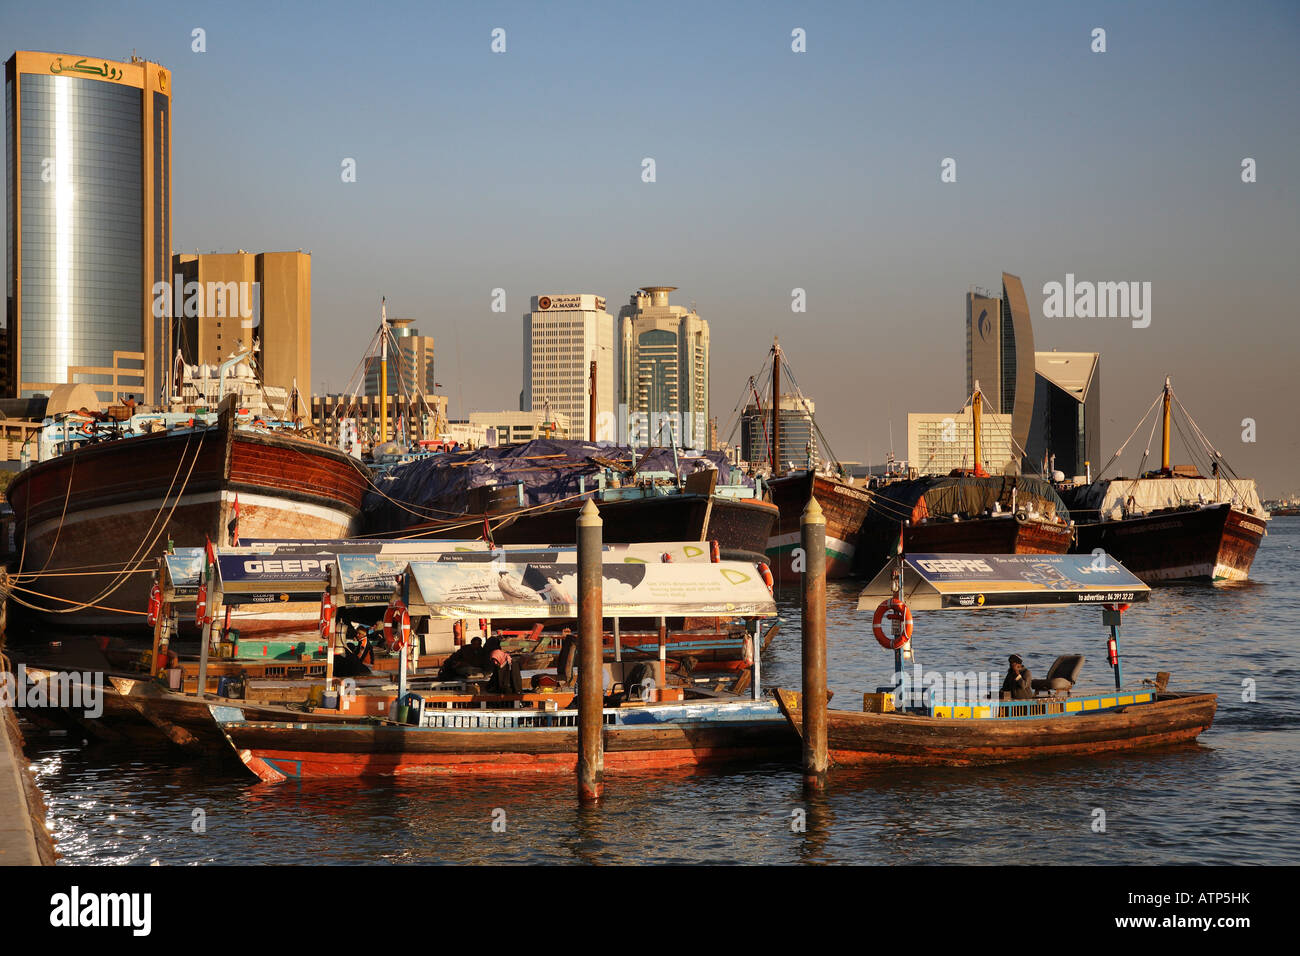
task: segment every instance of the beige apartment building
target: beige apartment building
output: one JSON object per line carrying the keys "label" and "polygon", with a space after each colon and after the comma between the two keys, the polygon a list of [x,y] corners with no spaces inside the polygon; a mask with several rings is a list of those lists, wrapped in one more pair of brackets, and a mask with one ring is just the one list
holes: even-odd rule
{"label": "beige apartment building", "polygon": [[173,293],[178,303],[179,347],[187,365],[218,365],[240,350],[258,345],[255,361],[264,383],[292,393],[295,383],[304,397],[311,392],[311,255],[300,251],[251,253],[240,250],[233,253],[179,254],[173,257]]}

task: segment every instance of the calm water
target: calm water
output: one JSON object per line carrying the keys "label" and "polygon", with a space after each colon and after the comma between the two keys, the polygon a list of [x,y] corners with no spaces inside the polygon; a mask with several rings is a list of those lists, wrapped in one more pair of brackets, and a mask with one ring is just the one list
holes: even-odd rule
{"label": "calm water", "polygon": [[[1296,785],[1300,737],[1300,518],[1275,518],[1246,586],[1166,586],[1127,615],[1122,640],[1129,681],[1170,669],[1173,689],[1211,690],[1221,695],[1218,718],[1199,744],[1142,754],[988,769],[895,769],[835,775],[825,795],[806,799],[797,770],[768,766],[723,773],[607,776],[607,799],[596,811],[576,808],[573,780],[516,782],[435,779],[268,786],[255,782],[237,766],[178,762],[165,753],[118,754],[70,747],[65,739],[30,734],[29,747],[64,863],[559,863],[578,862],[895,863],[899,862],[1300,863],[1300,798]],[[1088,655],[1080,683],[1102,688],[1111,680],[1099,610],[919,613],[914,643],[920,663],[937,668],[1004,670],[1007,653],[1017,650],[1040,676],[1059,652]],[[860,692],[886,682],[893,658],[870,637],[869,617],[855,610],[857,586],[833,587],[829,631],[830,679],[840,707],[856,707]],[[785,625],[764,660],[764,683],[799,686],[797,602],[782,601]],[[1106,832],[1093,832],[1094,810],[1105,810]],[[1243,681],[1253,680],[1257,701],[1243,702]],[[793,832],[792,816],[802,810],[806,832]],[[195,810],[204,814],[206,832],[194,833]]]}

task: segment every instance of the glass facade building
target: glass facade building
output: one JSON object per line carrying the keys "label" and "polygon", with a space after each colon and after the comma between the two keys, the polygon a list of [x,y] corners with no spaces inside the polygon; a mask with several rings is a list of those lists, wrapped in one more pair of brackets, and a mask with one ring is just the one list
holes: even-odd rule
{"label": "glass facade building", "polygon": [[668,299],[675,286],[645,286],[631,296],[628,304],[620,309],[620,404],[628,410],[631,426],[628,439],[644,446],[675,443],[690,448],[707,449],[709,441],[709,325],[693,309],[671,305]]}
{"label": "glass facade building", "polygon": [[1036,352],[1035,403],[1027,452],[1031,469],[1047,475],[1059,470],[1067,478],[1083,476],[1100,467],[1100,353],[1066,352]]}
{"label": "glass facade building", "polygon": [[1017,459],[1025,454],[1034,406],[1033,330],[1023,284],[1018,277],[1003,272],[1001,296],[973,288],[966,296],[966,390],[968,398],[977,382],[992,411],[1011,418],[1011,435]]}
{"label": "glass facade building", "polygon": [[[794,396],[782,396],[780,412],[780,461],[783,469],[817,468],[820,464],[819,445],[813,420],[816,404],[810,400],[801,400]],[[771,461],[771,408],[761,409],[753,403],[744,406],[741,417],[741,457],[755,467]]]}
{"label": "glass facade building", "polygon": [[153,316],[153,284],[170,278],[170,93],[168,72],[148,62],[121,64],[66,55],[17,52],[6,64],[7,283],[6,334],[9,361],[4,373],[4,394],[14,397],[42,393],[79,375],[78,381],[102,383],[103,375],[69,370],[113,368],[116,352],[135,353],[143,400],[153,401],[171,322]]}

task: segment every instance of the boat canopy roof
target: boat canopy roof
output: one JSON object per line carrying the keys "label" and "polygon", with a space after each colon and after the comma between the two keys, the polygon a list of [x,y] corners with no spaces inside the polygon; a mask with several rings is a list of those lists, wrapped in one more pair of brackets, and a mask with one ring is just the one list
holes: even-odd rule
{"label": "boat canopy roof", "polygon": [[[217,549],[218,577],[225,604],[318,601],[328,579],[340,590],[339,604],[385,604],[391,599],[395,582],[410,562],[429,561],[508,561],[516,564],[574,562],[577,549],[572,545],[508,545],[491,548],[482,541],[464,540],[391,541],[382,539],[308,540],[258,541],[255,546]],[[605,562],[662,563],[666,555],[674,563],[706,563],[710,561],[709,544],[696,541],[624,544],[604,544]],[[204,568],[204,548],[178,548],[174,554],[164,554],[160,572],[164,601],[195,598]],[[348,572],[331,579],[327,576],[335,565],[346,565]]]}
{"label": "boat canopy roof", "polygon": [[[576,619],[578,611],[577,563],[455,562],[412,562],[406,570],[407,607],[410,614],[446,618],[498,617],[539,619]],[[742,560],[687,564],[605,561],[602,571],[602,618],[678,616],[738,616],[775,617],[776,603],[754,564]]]}
{"label": "boat canopy roof", "polygon": [[[914,610],[961,609],[1055,605],[1130,603],[1148,600],[1150,589],[1115,559],[1104,553],[1091,555],[904,554],[903,559],[902,599]],[[892,576],[897,564],[890,560],[861,593],[858,609],[871,609],[892,596]]]}
{"label": "boat canopy roof", "polygon": [[[422,550],[339,553],[337,557],[337,571],[332,583],[337,593],[339,606],[387,604],[392,597],[398,577],[413,563],[491,562],[503,565],[573,565],[576,560],[576,547],[572,545],[511,545],[489,549],[479,541],[477,548],[444,547],[452,542],[428,541]],[[659,543],[606,543],[602,549],[605,564],[642,564],[663,563],[666,555],[671,563],[691,564],[708,563],[710,559],[708,545],[700,542],[663,542]]]}

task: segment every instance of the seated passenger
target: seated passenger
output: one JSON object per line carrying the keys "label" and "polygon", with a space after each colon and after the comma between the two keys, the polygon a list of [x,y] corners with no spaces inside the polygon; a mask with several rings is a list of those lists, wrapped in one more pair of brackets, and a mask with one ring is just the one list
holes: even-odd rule
{"label": "seated passenger", "polygon": [[1032,699],[1035,695],[1032,686],[1031,672],[1024,666],[1020,655],[1012,654],[1009,658],[1009,669],[1001,688],[1001,698],[1016,700]]}

